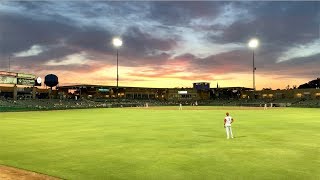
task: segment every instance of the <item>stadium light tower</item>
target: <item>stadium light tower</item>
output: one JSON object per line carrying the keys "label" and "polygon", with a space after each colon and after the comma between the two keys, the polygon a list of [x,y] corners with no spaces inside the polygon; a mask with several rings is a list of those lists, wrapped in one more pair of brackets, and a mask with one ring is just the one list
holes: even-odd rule
{"label": "stadium light tower", "polygon": [[118,50],[120,46],[121,48],[122,44],[122,40],[120,38],[116,37],[117,38],[113,38],[112,42],[117,51],[117,88],[116,92],[117,90],[116,95],[117,99],[118,97],[118,84],[119,80],[118,67]]}
{"label": "stadium light tower", "polygon": [[10,72],[11,59],[11,55],[9,55],[8,60],[8,72]]}
{"label": "stadium light tower", "polygon": [[258,47],[259,43],[259,40],[254,38],[255,39],[251,39],[248,44],[248,45],[253,51],[253,89],[256,90],[255,83],[255,73],[256,69],[255,64],[255,59],[254,50]]}

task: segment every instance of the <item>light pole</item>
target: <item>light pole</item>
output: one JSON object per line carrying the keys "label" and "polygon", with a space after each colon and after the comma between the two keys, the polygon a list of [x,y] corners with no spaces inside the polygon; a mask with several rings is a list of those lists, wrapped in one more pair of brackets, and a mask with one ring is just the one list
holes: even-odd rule
{"label": "light pole", "polygon": [[120,38],[116,37],[115,39],[114,37],[112,42],[117,51],[117,83],[116,96],[118,99],[118,84],[119,80],[118,67],[118,50],[120,46],[121,48],[122,44],[122,40]]}
{"label": "light pole", "polygon": [[254,91],[256,90],[255,83],[255,73],[256,69],[255,64],[255,57],[254,52],[255,48],[257,48],[259,44],[259,43],[258,39],[251,39],[248,44],[248,45],[253,51],[253,60],[252,58],[253,62],[253,68],[252,66],[253,70],[253,87]]}
{"label": "light pole", "polygon": [[10,73],[10,69],[11,59],[11,55],[9,55],[8,62],[8,70]]}

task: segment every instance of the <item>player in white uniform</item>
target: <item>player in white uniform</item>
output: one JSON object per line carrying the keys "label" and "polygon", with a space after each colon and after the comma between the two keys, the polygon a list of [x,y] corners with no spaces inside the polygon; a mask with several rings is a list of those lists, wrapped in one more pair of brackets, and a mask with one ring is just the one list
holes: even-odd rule
{"label": "player in white uniform", "polygon": [[231,125],[233,122],[234,121],[232,117],[228,115],[230,114],[228,113],[227,111],[226,116],[224,120],[224,127],[226,128],[227,138],[228,140],[230,137],[230,135],[232,139],[233,137],[231,126]]}
{"label": "player in white uniform", "polygon": [[182,110],[182,103],[180,103],[179,106],[179,110]]}

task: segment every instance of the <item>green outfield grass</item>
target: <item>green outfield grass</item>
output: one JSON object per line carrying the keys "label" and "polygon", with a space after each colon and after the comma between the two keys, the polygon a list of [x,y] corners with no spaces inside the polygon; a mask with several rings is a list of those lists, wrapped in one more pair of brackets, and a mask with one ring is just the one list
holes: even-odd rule
{"label": "green outfield grass", "polygon": [[[256,110],[211,107],[211,110],[192,110],[193,106],[181,111],[163,108],[155,109],[130,109],[125,108],[113,109],[96,109],[36,112],[16,112],[0,113],[0,164],[21,168],[67,179],[83,179],[87,180],[110,179],[164,179],[168,180],[203,179],[292,179],[307,180],[320,179],[320,109],[294,108]],[[230,112],[235,119],[233,126],[235,138],[227,141],[223,124],[223,119],[226,111]]]}

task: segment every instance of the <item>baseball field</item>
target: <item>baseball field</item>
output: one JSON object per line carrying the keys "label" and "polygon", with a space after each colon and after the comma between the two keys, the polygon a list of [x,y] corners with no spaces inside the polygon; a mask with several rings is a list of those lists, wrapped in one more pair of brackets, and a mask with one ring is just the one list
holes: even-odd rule
{"label": "baseball field", "polygon": [[[113,108],[30,112],[14,112],[0,113],[0,164],[3,165],[31,171],[63,179],[85,180],[110,179],[164,179],[168,180],[203,179],[302,179],[315,180],[320,178],[320,109],[294,108],[275,108],[264,110],[260,108],[214,107],[190,107],[180,110],[176,107],[124,108],[112,109]],[[223,120],[227,111],[235,120],[232,126],[235,138],[227,140]]]}

